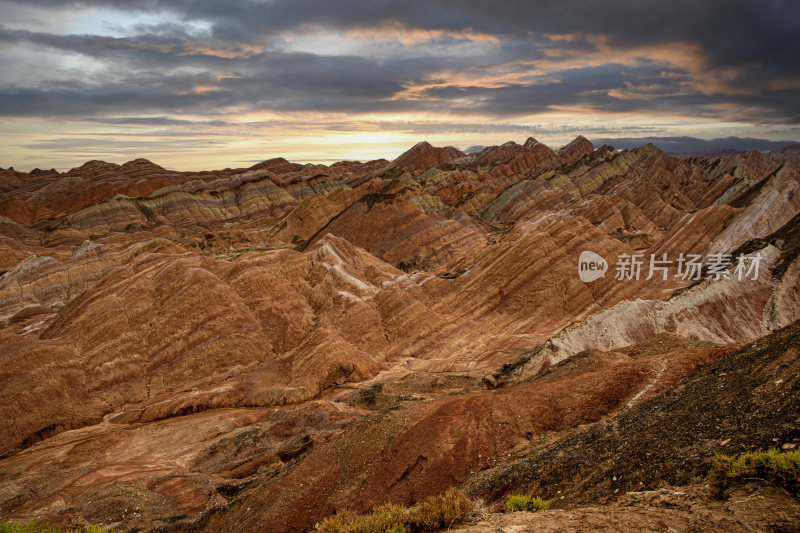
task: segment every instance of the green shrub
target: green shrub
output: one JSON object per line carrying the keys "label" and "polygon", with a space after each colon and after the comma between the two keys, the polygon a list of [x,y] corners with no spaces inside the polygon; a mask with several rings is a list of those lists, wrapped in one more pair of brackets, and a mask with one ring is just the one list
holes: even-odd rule
{"label": "green shrub", "polygon": [[[0,523],[0,533],[61,533],[63,531],[48,525],[39,525],[38,519],[32,519],[25,524],[17,524],[10,522],[6,522]],[[107,528],[103,528],[91,525],[84,528],[72,529],[62,533],[112,533]]]}
{"label": "green shrub", "polygon": [[505,502],[505,507],[509,512],[513,512],[526,511],[529,503],[530,503],[531,497],[526,495],[513,495]]}
{"label": "green shrub", "polygon": [[528,511],[545,510],[549,509],[549,501],[545,500],[538,496],[534,497],[526,495],[513,495],[506,501],[505,505],[506,509],[510,512]]}
{"label": "green shrub", "polygon": [[369,513],[360,515],[348,510],[341,510],[324,520],[318,529],[318,533],[419,533],[449,527],[463,520],[473,507],[471,501],[462,493],[454,488],[450,488],[442,495],[430,497],[412,507],[389,504],[375,508]]}
{"label": "green shrub", "polygon": [[719,454],[715,455],[708,477],[709,482],[716,495],[721,496],[731,482],[758,479],[766,481],[778,487],[783,488],[796,495],[800,496],[800,451],[783,452],[775,448],[764,451],[749,452],[736,457]]}

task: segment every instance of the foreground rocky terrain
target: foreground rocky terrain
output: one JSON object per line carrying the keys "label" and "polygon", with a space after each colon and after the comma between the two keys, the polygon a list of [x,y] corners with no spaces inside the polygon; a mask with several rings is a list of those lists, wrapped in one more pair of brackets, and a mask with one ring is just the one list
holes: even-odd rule
{"label": "foreground rocky terrain", "polygon": [[[0,518],[40,517],[61,525],[104,524],[121,531],[305,531],[343,506],[361,511],[386,502],[409,504],[454,485],[495,512],[510,493],[541,494],[562,509],[605,503],[669,486],[682,485],[703,505],[702,480],[713,455],[774,446],[790,449],[800,443],[799,299],[800,172],[789,156],[754,152],[719,158],[672,159],[650,144],[630,152],[596,147],[581,136],[556,152],[533,139],[468,154],[422,142],[395,160],[304,166],[275,158],[248,168],[195,173],[169,171],[143,158],[120,165],[93,160],[68,172],[0,170]],[[578,261],[585,250],[607,260],[605,276],[583,282]],[[784,514],[763,524],[786,522],[797,499],[762,504]],[[703,269],[685,272],[689,256]],[[639,276],[628,265],[642,261]]]}
{"label": "foreground rocky terrain", "polygon": [[459,533],[524,533],[533,532],[552,533],[565,531],[574,532],[594,532],[599,531],[633,533],[644,531],[740,532],[765,531],[796,531],[800,518],[800,508],[795,497],[767,484],[750,483],[739,487],[724,500],[711,499],[701,486],[679,487],[663,487],[657,490],[631,492],[608,505],[585,506],[571,509],[563,509],[532,513],[489,514],[465,526],[451,529]]}

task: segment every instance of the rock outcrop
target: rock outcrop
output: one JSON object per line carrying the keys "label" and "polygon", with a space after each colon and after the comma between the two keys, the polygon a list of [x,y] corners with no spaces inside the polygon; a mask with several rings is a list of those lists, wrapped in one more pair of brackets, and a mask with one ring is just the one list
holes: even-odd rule
{"label": "rock outcrop", "polygon": [[429,168],[442,166],[454,163],[459,160],[466,158],[466,155],[453,147],[445,147],[443,148],[435,147],[426,141],[422,141],[404,153],[392,162],[388,168],[394,168],[408,170],[425,170]]}

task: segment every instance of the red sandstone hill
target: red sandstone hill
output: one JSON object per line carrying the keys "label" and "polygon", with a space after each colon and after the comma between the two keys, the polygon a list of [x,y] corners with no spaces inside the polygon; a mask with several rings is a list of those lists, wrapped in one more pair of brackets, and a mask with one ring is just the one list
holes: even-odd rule
{"label": "red sandstone hill", "polygon": [[[409,504],[455,485],[493,508],[510,492],[533,489],[563,508],[615,499],[627,491],[698,482],[712,453],[798,443],[797,374],[800,174],[787,160],[755,152],[720,158],[673,159],[651,145],[620,153],[579,138],[555,151],[533,139],[491,147],[470,154],[421,142],[395,160],[303,166],[275,158],[245,169],[176,173],[142,158],[120,165],[95,160],[64,173],[0,171],[0,519],[41,517],[64,526],[101,522],[121,531],[305,531],[343,506],[363,511],[387,501]],[[608,261],[606,276],[582,282],[577,265],[583,251],[592,251]],[[696,280],[676,275],[680,255],[698,254],[707,263]],[[634,253],[644,262],[639,279],[617,279],[616,273]],[[759,274],[739,279],[737,255],[759,256]],[[666,276],[647,267],[665,256],[673,261]],[[713,258],[729,258],[731,268],[713,271]],[[746,401],[750,422],[742,421],[738,401]]]}

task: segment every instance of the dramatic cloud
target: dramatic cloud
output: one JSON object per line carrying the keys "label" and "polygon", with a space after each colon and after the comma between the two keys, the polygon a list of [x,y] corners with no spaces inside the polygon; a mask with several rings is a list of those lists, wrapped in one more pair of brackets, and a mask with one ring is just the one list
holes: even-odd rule
{"label": "dramatic cloud", "polygon": [[[311,132],[335,143],[372,143],[376,149],[341,149],[342,158],[390,148],[389,156],[413,135],[429,133],[446,142],[465,146],[495,142],[504,134],[537,134],[558,144],[577,132],[627,136],[763,137],[775,140],[794,134],[800,121],[800,38],[800,4],[788,1],[601,1],[399,1],[255,0],[244,2],[209,0],[24,0],[0,0],[0,61],[5,75],[0,82],[0,117],[7,117],[0,131],[6,146],[0,157],[11,162],[32,160],[36,153],[65,155],[70,145],[58,140],[80,135],[91,146],[92,134],[152,134],[152,143],[183,135],[184,128],[227,134],[242,153],[276,147],[257,144],[252,138],[268,133]],[[374,137],[354,136],[360,126]],[[319,153],[306,153],[305,160],[319,159]],[[109,144],[96,143],[99,155]],[[187,146],[174,144],[176,153]],[[128,143],[131,150],[145,147]]]}

